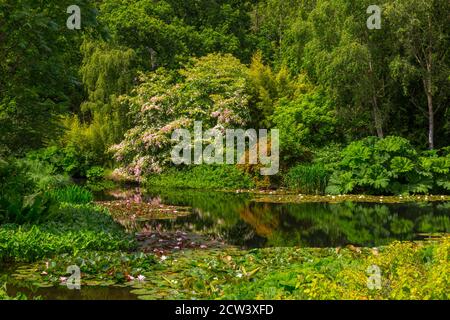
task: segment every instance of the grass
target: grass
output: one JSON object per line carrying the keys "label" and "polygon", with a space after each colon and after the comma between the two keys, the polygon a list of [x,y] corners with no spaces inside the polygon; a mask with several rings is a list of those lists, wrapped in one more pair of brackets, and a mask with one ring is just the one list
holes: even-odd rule
{"label": "grass", "polygon": [[184,189],[225,189],[248,188],[253,188],[254,184],[250,176],[249,176],[232,165],[200,165],[181,170],[177,170],[173,169],[161,174],[147,177],[146,184],[151,187],[158,187]]}
{"label": "grass", "polygon": [[329,174],[326,170],[323,165],[319,164],[313,164],[309,165],[299,165],[290,169],[287,173],[285,177],[285,183],[288,188],[294,190],[307,194],[324,194],[326,186],[328,182]]}
{"label": "grass", "polygon": [[93,201],[93,197],[92,193],[88,190],[84,188],[77,185],[72,185],[58,189],[55,189],[48,192],[49,196],[56,201],[60,203],[83,204],[89,203]]}

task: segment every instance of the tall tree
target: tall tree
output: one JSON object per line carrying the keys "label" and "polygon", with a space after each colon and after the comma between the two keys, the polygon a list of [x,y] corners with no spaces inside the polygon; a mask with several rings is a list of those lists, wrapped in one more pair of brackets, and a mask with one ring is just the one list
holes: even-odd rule
{"label": "tall tree", "polygon": [[[77,80],[77,68],[81,61],[79,53],[82,31],[68,29],[65,22],[68,18],[67,9],[74,2],[67,0],[62,1],[56,0],[45,1],[27,0],[0,0],[0,149],[4,152],[21,153],[31,148],[40,146],[57,132],[57,116],[81,99],[78,92],[82,91]],[[88,30],[95,22],[95,15],[87,1],[78,1],[83,13],[82,24],[84,30]]]}
{"label": "tall tree", "polygon": [[399,53],[390,65],[394,76],[401,81],[407,94],[411,94],[408,90],[415,82],[420,81],[426,100],[426,110],[428,121],[428,145],[431,150],[435,147],[436,115],[439,111],[445,112],[444,108],[448,108],[450,83],[448,77],[450,71],[449,66],[450,14],[450,2],[438,0],[398,0],[387,5],[385,11],[387,18],[393,27],[399,47]]}
{"label": "tall tree", "polygon": [[303,64],[316,81],[327,88],[335,98],[339,106],[345,106],[341,113],[345,115],[361,113],[365,115],[370,113],[376,134],[380,137],[384,137],[384,130],[383,126],[386,115],[383,108],[389,105],[385,91],[389,81],[386,60],[390,53],[385,45],[391,40],[390,35],[386,28],[382,30],[368,30],[366,22],[368,17],[366,13],[367,1],[363,0],[320,1],[308,18],[311,32],[310,39],[306,45]]}

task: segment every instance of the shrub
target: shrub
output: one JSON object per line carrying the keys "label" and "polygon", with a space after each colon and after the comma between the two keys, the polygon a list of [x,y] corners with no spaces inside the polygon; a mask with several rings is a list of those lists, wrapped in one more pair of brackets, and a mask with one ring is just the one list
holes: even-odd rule
{"label": "shrub", "polygon": [[129,130],[125,135],[125,139],[120,143],[111,147],[114,157],[131,176],[140,177],[148,174],[159,173],[169,167],[172,163],[170,154],[174,143],[171,138],[174,131],[181,128],[189,130],[193,129],[195,119],[203,122],[203,129],[242,127],[246,126],[250,119],[249,101],[250,95],[248,76],[248,69],[231,55],[212,54],[194,60],[183,69],[177,71],[182,79],[177,84],[174,80],[173,73],[161,69],[154,73],[140,78],[142,82],[134,91],[132,95],[124,98],[124,103],[130,105],[130,113],[135,120],[135,127]]}
{"label": "shrub", "polygon": [[254,184],[251,177],[241,171],[232,165],[200,165],[191,167],[181,170],[171,169],[164,173],[159,175],[152,175],[147,178],[147,184],[154,187],[175,188],[209,189],[222,189],[253,188]]}
{"label": "shrub", "polygon": [[280,130],[280,149],[283,160],[290,162],[308,159],[309,147],[323,145],[335,131],[336,119],[332,106],[332,102],[323,92],[311,89],[308,93],[301,95],[294,100],[288,99],[281,99],[278,103],[271,118],[276,128]]}
{"label": "shrub", "polygon": [[57,173],[51,165],[45,162],[37,160],[25,159],[17,160],[18,165],[22,167],[31,181],[34,186],[35,190],[43,191],[55,188],[58,188],[66,186],[70,184],[70,178],[65,174]]}
{"label": "shrub", "polygon": [[313,158],[312,162],[315,164],[320,164],[324,166],[326,170],[332,172],[336,169],[339,162],[341,158],[340,157],[342,151],[342,147],[340,144],[332,143],[320,148],[315,148],[313,152]]}
{"label": "shrub", "polygon": [[53,146],[33,151],[27,154],[27,159],[34,160],[44,163],[50,167],[53,174],[67,174],[73,177],[85,177],[88,168],[97,163],[92,155],[86,152],[85,153],[79,148],[72,145],[66,145],[65,147]]}
{"label": "shrub", "polygon": [[[305,250],[288,248],[284,249],[262,249],[251,253],[253,259],[249,259],[238,261],[246,266],[244,270],[252,270],[261,265],[260,260],[264,261],[264,267],[258,268],[258,273],[247,277],[243,276],[238,280],[229,279],[215,297],[221,299],[265,299],[334,300],[338,299],[345,300],[378,300],[382,299],[401,300],[447,300],[450,294],[449,289],[449,280],[450,263],[449,259],[450,239],[446,237],[439,241],[422,244],[407,242],[395,242],[385,247],[381,247],[376,255],[371,250],[363,249],[358,254],[345,248],[335,253],[335,249]],[[380,268],[382,274],[380,290],[373,290],[367,285],[370,268],[375,265]]]}
{"label": "shrub", "polygon": [[323,194],[327,185],[329,176],[328,172],[326,170],[322,164],[310,164],[308,165],[299,165],[289,170],[285,177],[285,183],[288,188],[299,190],[300,192],[308,194]]}
{"label": "shrub", "polygon": [[419,154],[411,145],[409,141],[400,137],[391,136],[384,139],[370,137],[351,143],[341,153],[341,159],[329,182],[326,192],[331,194],[350,193],[395,194],[412,194],[442,193],[450,191],[450,157],[447,149]]}
{"label": "shrub", "polygon": [[86,176],[88,180],[88,182],[94,183],[102,181],[104,178],[105,171],[104,168],[97,166],[95,166],[87,170]]}
{"label": "shrub", "polygon": [[33,178],[33,175],[28,174],[25,166],[12,159],[6,161],[0,159],[0,224],[9,223],[16,223],[21,224],[29,222],[35,223],[46,220],[56,207],[54,202],[36,187],[36,181],[43,187],[42,179]]}

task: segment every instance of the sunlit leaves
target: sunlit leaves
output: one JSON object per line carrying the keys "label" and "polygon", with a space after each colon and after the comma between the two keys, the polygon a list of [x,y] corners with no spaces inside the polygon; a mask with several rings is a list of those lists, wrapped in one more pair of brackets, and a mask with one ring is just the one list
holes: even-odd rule
{"label": "sunlit leaves", "polygon": [[331,177],[327,191],[331,193],[372,192],[379,194],[389,193],[391,194],[428,193],[433,190],[439,193],[446,189],[450,178],[449,174],[450,170],[448,157],[441,157],[435,152],[423,153],[421,157],[405,138],[391,136],[384,139],[379,139],[372,137],[353,142],[342,151],[341,155],[342,159],[339,164],[338,168]]}

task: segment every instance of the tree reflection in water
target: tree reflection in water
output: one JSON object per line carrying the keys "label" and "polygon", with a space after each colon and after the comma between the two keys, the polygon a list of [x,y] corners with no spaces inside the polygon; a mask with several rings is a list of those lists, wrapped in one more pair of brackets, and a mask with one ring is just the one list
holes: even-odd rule
{"label": "tree reflection in water", "polygon": [[152,201],[156,198],[164,204],[192,207],[192,215],[167,220],[145,221],[146,225],[157,224],[168,230],[187,230],[212,235],[230,244],[245,247],[286,246],[325,247],[336,247],[351,244],[359,246],[377,246],[387,244],[395,240],[411,240],[420,239],[424,234],[445,233],[450,232],[450,203],[416,203],[384,204],[344,202],[340,203],[316,203],[282,204],[251,202],[251,195],[219,192],[189,191],[183,190],[159,190],[146,193],[143,201]]}

